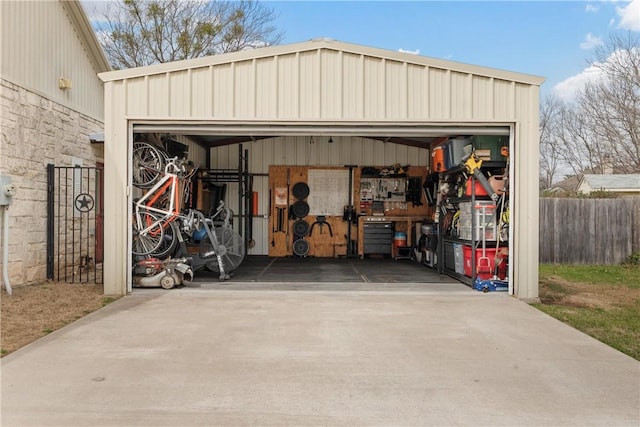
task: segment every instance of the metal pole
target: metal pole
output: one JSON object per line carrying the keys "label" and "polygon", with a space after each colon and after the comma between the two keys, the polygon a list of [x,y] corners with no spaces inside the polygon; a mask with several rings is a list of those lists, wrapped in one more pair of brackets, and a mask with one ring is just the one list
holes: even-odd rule
{"label": "metal pole", "polygon": [[55,170],[53,164],[47,164],[47,242],[46,246],[47,256],[47,279],[52,280],[54,277],[54,222],[55,218],[54,207],[54,188]]}

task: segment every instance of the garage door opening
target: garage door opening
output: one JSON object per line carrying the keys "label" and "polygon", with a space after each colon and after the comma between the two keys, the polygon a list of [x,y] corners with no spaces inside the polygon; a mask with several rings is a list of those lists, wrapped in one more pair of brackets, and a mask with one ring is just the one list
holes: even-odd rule
{"label": "garage door opening", "polygon": [[[140,251],[140,225],[132,227],[132,287],[173,287],[186,281],[191,287],[210,283],[241,284],[296,283],[303,287],[332,283],[367,284],[450,284],[462,282],[470,286],[494,286],[485,290],[513,290],[509,283],[510,198],[508,181],[513,141],[511,127],[460,127],[420,129],[386,129],[384,134],[362,129],[301,127],[236,129],[227,126],[214,129],[204,126],[160,126],[149,124],[134,126],[132,159],[133,217],[144,225],[153,224],[171,208],[171,212],[156,227],[156,237]],[[140,164],[140,145],[149,144],[166,163],[177,157],[191,171],[172,170],[178,176],[174,194],[171,186],[136,182],[148,178],[143,172],[157,170],[157,180],[172,171]],[[148,206],[165,203],[158,211],[135,211],[141,200]],[[162,195],[148,196],[151,189]],[[160,239],[163,243],[149,250]]]}

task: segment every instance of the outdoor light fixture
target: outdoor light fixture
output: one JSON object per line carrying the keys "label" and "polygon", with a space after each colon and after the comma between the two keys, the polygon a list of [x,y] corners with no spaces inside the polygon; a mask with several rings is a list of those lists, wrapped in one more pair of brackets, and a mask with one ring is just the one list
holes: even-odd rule
{"label": "outdoor light fixture", "polygon": [[331,136],[330,135],[328,142],[328,143],[332,144],[333,142],[333,140]]}
{"label": "outdoor light fixture", "polygon": [[71,89],[72,87],[72,82],[70,79],[62,77],[61,76],[58,80],[58,85],[59,89],[64,90]]}

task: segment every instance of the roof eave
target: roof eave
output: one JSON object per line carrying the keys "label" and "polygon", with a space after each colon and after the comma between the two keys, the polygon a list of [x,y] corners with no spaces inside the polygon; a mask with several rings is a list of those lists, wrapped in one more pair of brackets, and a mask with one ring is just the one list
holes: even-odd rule
{"label": "roof eave", "polygon": [[74,0],[63,0],[62,3],[64,7],[68,10],[70,17],[83,39],[86,43],[92,59],[99,73],[111,71],[112,68],[100,44],[93,28],[80,1]]}

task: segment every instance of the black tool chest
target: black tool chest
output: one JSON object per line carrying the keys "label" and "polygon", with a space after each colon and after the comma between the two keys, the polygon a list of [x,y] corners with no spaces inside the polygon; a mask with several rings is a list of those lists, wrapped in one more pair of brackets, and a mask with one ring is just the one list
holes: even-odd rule
{"label": "black tool chest", "polygon": [[391,249],[393,238],[393,222],[378,222],[372,223],[366,222],[363,224],[364,254],[391,254]]}

